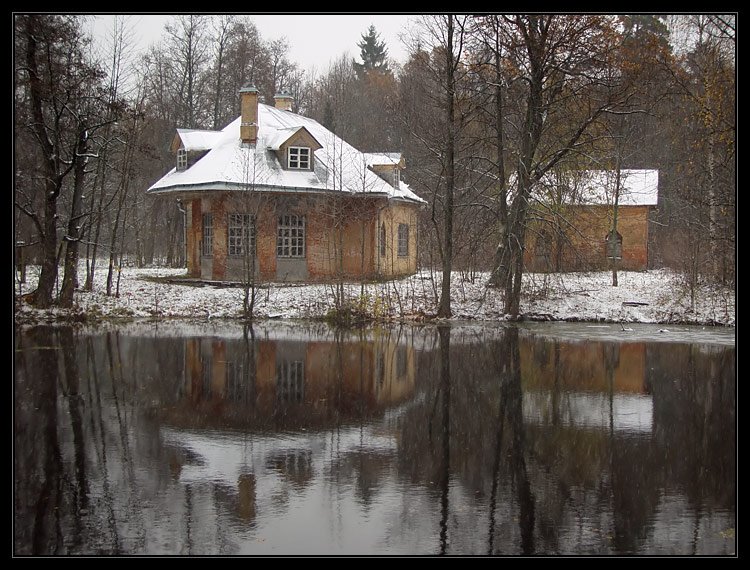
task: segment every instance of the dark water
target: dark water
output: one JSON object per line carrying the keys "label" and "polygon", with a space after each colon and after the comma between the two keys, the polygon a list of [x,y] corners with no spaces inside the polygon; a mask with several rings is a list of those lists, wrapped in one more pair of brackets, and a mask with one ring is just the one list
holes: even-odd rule
{"label": "dark water", "polygon": [[614,554],[730,555],[735,552],[736,505],[735,360],[734,332],[681,328],[666,334],[645,326],[632,331],[586,326],[403,328],[338,334],[325,327],[278,323],[250,329],[232,325],[133,325],[92,330],[43,326],[17,331],[15,341],[14,554],[462,554]]}

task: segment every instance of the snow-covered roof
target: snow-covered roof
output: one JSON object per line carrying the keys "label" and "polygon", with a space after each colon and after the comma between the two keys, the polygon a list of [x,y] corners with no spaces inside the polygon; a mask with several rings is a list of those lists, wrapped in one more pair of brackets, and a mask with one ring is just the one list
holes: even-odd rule
{"label": "snow-covered roof", "polygon": [[381,165],[398,165],[402,159],[402,153],[364,153],[368,166]]}
{"label": "snow-covered roof", "polygon": [[[264,104],[258,104],[258,135],[255,147],[240,143],[240,116],[214,136],[212,131],[199,131],[212,139],[209,152],[186,170],[173,169],[150,187],[147,192],[154,193],[212,190],[245,190],[250,184],[258,191],[313,192],[345,192],[354,194],[381,195],[392,199],[425,203],[402,181],[397,189],[368,169],[367,156],[312,119]],[[283,169],[274,151],[268,149],[283,143],[303,126],[323,147],[314,151],[314,171]]]}
{"label": "snow-covered roof", "polygon": [[[612,205],[614,201],[616,184],[616,170],[586,170],[559,174],[549,173],[543,177],[537,188],[537,196],[540,200],[544,200],[546,190],[564,187],[567,191],[565,197],[566,202],[587,205]],[[657,206],[658,194],[658,170],[622,169],[620,173],[620,188],[618,204],[622,206]]]}
{"label": "snow-covered roof", "polygon": [[207,150],[211,149],[222,133],[220,131],[185,129],[177,129],[177,132],[183,144],[186,151]]}
{"label": "snow-covered roof", "polygon": [[276,129],[275,132],[271,132],[267,138],[266,136],[266,148],[269,150],[278,151],[283,143],[288,140],[299,131],[304,128],[300,126],[294,127]]}

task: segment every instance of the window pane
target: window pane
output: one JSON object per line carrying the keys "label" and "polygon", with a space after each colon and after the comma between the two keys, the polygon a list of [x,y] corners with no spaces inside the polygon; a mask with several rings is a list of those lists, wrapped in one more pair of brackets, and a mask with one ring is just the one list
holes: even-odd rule
{"label": "window pane", "polygon": [[235,256],[243,255],[247,253],[253,253],[255,246],[255,238],[254,219],[248,214],[230,214],[228,221],[228,254]]}
{"label": "window pane", "polygon": [[304,257],[305,243],[304,216],[288,215],[283,215],[278,217],[277,244],[277,255],[280,257]]}
{"label": "window pane", "polygon": [[184,170],[187,166],[187,151],[182,148],[177,150],[177,170]]}
{"label": "window pane", "polygon": [[212,254],[213,239],[212,214],[210,213],[204,213],[202,217],[202,225],[203,229],[202,234],[202,256],[211,256]]}
{"label": "window pane", "polygon": [[288,147],[288,169],[310,169],[310,148],[306,147]]}
{"label": "window pane", "polygon": [[409,255],[409,228],[408,224],[399,224],[398,229],[398,257],[405,257]]}

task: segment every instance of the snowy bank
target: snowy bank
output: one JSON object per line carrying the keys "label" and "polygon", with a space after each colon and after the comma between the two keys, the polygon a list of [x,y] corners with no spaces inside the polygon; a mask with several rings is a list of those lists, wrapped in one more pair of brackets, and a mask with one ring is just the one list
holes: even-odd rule
{"label": "snowy bank", "polygon": [[[612,287],[610,272],[555,274],[529,274],[524,276],[521,312],[526,320],[588,321],[735,325],[735,290],[703,286],[695,294],[695,307],[691,309],[690,294],[678,275],[666,269],[643,272],[619,272],[619,287]],[[106,295],[106,271],[97,271],[93,292],[76,291],[74,315],[84,313],[94,317],[132,317],[209,319],[218,318],[242,318],[242,287],[215,286],[184,282],[185,269],[153,268],[122,268],[118,297]],[[382,319],[405,320],[422,320],[432,318],[436,313],[441,276],[439,272],[422,271],[416,275],[395,281],[363,285],[347,283],[345,290],[349,300]],[[264,283],[258,290],[255,311],[256,318],[310,319],[324,317],[335,307],[333,286],[321,284],[300,285],[296,284]],[[488,273],[475,273],[472,277],[455,272],[452,276],[452,300],[453,320],[505,320],[502,299],[496,290],[487,287]],[[72,312],[59,309],[36,310],[19,299],[36,287],[38,267],[27,267],[26,284],[15,283],[16,305],[16,322],[63,319]],[[80,282],[85,282],[85,268],[81,265]]]}

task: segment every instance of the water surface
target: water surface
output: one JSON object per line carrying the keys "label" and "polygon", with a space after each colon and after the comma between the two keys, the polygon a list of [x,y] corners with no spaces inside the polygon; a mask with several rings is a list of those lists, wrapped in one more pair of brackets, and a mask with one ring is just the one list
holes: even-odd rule
{"label": "water surface", "polygon": [[660,326],[572,325],[409,327],[340,333],[321,325],[273,323],[250,328],[237,325],[135,324],[97,329],[39,326],[15,332],[14,553],[19,554],[459,554],[463,555],[608,554],[733,555],[736,521],[735,355],[734,330],[685,327],[660,332]]}

